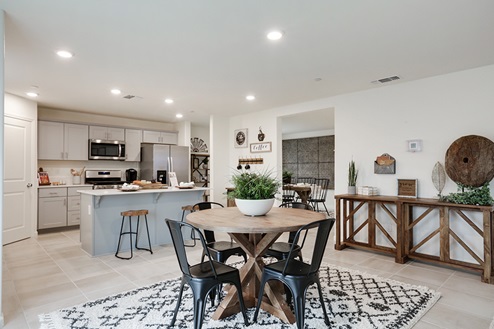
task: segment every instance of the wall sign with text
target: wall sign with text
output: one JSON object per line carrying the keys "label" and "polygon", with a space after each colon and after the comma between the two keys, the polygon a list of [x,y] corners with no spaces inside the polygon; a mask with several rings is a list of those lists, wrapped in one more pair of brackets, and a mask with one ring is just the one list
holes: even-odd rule
{"label": "wall sign with text", "polygon": [[417,179],[398,179],[398,196],[401,197],[411,197],[415,198],[418,196],[417,193]]}
{"label": "wall sign with text", "polygon": [[250,146],[250,152],[252,153],[271,152],[272,150],[272,143],[270,142],[263,142],[261,143],[251,143]]}

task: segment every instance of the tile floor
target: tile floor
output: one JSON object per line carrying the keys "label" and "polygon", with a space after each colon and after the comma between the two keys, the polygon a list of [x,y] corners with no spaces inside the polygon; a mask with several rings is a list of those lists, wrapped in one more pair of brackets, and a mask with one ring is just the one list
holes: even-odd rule
{"label": "tile floor", "polygon": [[[120,260],[111,255],[91,258],[79,248],[79,230],[72,230],[67,232],[43,234],[34,239],[23,240],[3,247],[3,294],[2,298],[5,327],[9,329],[39,328],[38,314],[48,312],[105,296],[129,290],[165,279],[176,277],[180,275],[172,245],[155,247],[153,255],[145,251],[138,251],[132,260]],[[479,275],[431,265],[419,262],[412,262],[402,265],[394,263],[393,257],[352,249],[334,251],[334,238],[330,237],[324,260],[332,264],[355,269],[404,282],[428,286],[441,292],[442,296],[436,305],[415,325],[414,329],[440,328],[455,329],[453,328],[488,329],[494,314],[494,286],[480,282]]]}

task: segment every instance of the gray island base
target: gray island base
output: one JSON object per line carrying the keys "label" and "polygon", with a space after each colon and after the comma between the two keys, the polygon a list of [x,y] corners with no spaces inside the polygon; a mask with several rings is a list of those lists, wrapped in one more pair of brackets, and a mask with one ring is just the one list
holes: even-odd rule
{"label": "gray island base", "polygon": [[[92,256],[97,256],[115,253],[117,247],[122,217],[120,213],[127,210],[147,209],[149,212],[148,217],[149,232],[152,245],[170,244],[172,241],[164,220],[166,218],[180,220],[182,215],[182,205],[192,205],[203,200],[202,196],[209,188],[201,188],[185,189],[171,188],[169,189],[157,189],[141,190],[133,192],[123,192],[117,189],[89,190],[80,190],[81,198],[81,211],[80,234],[82,249]],[[147,240],[145,228],[142,220],[139,232],[139,246],[147,246]],[[122,241],[121,251],[129,250],[128,234]],[[135,231],[136,220],[132,219],[133,231]],[[124,230],[128,230],[127,219]],[[133,243],[135,246],[135,236],[133,236]]]}

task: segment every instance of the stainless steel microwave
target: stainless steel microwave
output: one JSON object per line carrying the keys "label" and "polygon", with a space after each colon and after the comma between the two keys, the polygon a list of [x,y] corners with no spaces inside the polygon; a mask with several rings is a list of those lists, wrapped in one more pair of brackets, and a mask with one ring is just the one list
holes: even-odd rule
{"label": "stainless steel microwave", "polygon": [[93,160],[118,160],[122,161],[126,159],[125,141],[114,141],[95,139],[90,139],[88,148],[89,152],[88,159]]}

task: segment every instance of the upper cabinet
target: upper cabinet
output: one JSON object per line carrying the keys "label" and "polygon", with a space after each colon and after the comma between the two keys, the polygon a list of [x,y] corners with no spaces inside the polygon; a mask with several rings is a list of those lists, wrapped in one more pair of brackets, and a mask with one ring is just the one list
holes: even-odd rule
{"label": "upper cabinet", "polygon": [[125,135],[126,161],[134,161],[141,162],[140,155],[141,146],[142,138],[142,130],[134,129],[125,129]]}
{"label": "upper cabinet", "polygon": [[178,142],[178,134],[174,132],[170,132],[150,131],[144,130],[143,133],[143,138],[142,142],[147,143],[154,143],[171,144],[176,145]]}
{"label": "upper cabinet", "polygon": [[89,137],[90,139],[113,140],[124,141],[125,139],[125,129],[123,128],[119,128],[99,126],[89,126]]}
{"label": "upper cabinet", "polygon": [[83,125],[44,121],[38,121],[38,159],[49,160],[88,160],[88,125]]}

